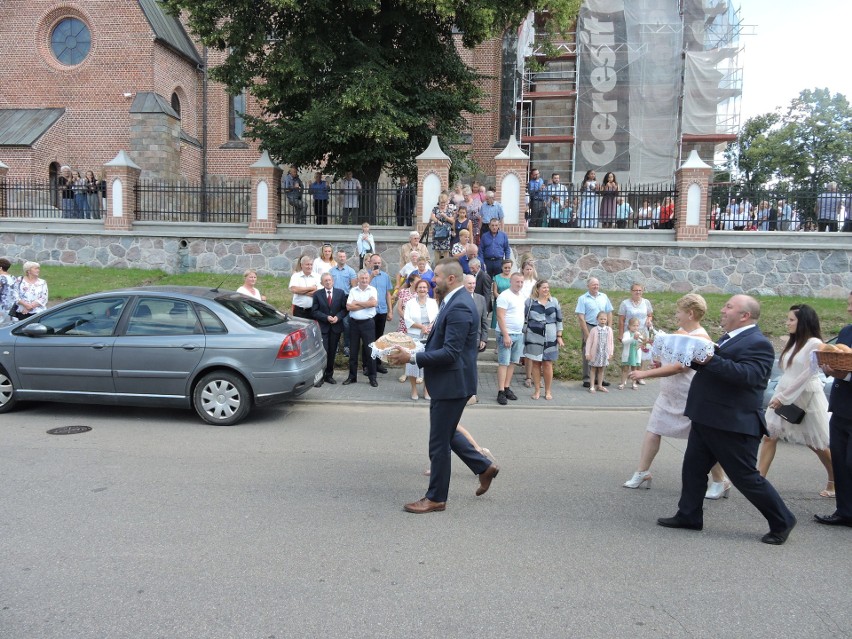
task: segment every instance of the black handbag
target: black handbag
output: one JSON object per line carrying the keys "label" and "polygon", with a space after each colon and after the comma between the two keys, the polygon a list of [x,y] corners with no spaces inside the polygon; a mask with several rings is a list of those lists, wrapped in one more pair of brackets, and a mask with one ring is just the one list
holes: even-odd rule
{"label": "black handbag", "polygon": [[790,404],[792,405],[780,405],[774,409],[777,415],[786,421],[792,424],[798,424],[802,422],[806,413],[805,410],[797,406]]}

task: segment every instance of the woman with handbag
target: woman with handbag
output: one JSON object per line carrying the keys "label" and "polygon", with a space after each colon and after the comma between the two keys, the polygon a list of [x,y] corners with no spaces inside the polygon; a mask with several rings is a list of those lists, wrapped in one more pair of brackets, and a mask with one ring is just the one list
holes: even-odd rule
{"label": "woman with handbag", "polygon": [[[826,470],[828,479],[826,488],[819,493],[822,497],[835,498],[834,478],[829,447],[828,406],[817,368],[811,364],[811,354],[823,344],[818,316],[812,307],[804,304],[791,306],[786,322],[789,338],[779,358],[779,365],[783,372],[766,411],[766,421],[769,437],[764,437],[759,451],[758,470],[765,477],[774,458],[779,438],[808,446],[816,454]],[[805,410],[803,416],[795,407]]]}
{"label": "woman with handbag", "polygon": [[430,219],[433,229],[433,249],[437,255],[437,259],[442,259],[448,255],[451,247],[452,233],[455,222],[454,211],[450,207],[448,194],[444,192],[439,197],[437,206],[433,208]]}

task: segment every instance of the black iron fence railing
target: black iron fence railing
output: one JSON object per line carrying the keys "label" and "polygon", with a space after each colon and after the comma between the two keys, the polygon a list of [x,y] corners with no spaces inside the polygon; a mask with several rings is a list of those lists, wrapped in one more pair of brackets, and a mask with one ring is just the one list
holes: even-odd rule
{"label": "black iron fence railing", "polygon": [[527,215],[528,224],[532,228],[606,228],[667,229],[674,228],[674,218],[678,193],[674,184],[650,184],[621,187],[616,191],[581,191],[579,187],[567,184],[562,188],[547,185],[541,197],[535,194],[528,198],[529,204]]}
{"label": "black iron fence railing", "polygon": [[352,189],[348,190],[336,185],[319,193],[314,193],[309,184],[305,184],[301,192],[287,192],[278,184],[281,206],[278,217],[278,222],[287,224],[332,225],[360,225],[366,222],[372,225],[412,227],[416,220],[416,192],[414,187],[399,195],[399,205],[397,205],[398,187],[392,183],[363,183],[360,191]]}
{"label": "black iron fence railing", "polygon": [[222,183],[207,183],[206,187],[199,183],[179,182],[172,182],[161,180],[139,180],[135,190],[135,220],[170,222],[184,222],[237,223],[248,224],[251,216],[251,182],[247,180]]}
{"label": "black iron fence railing", "polygon": [[785,190],[749,188],[730,183],[711,183],[709,190],[709,229],[715,230],[798,231],[852,230],[852,192],[817,190],[810,188]]}
{"label": "black iron fence railing", "polygon": [[6,179],[0,179],[0,210],[8,217],[41,218],[100,219],[103,208],[102,192],[87,193],[84,187],[63,191],[54,181],[33,179]]}

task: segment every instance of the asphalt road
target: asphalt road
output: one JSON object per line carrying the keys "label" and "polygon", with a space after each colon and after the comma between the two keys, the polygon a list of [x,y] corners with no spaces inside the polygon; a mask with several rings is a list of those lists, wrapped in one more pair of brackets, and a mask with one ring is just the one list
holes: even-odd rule
{"label": "asphalt road", "polygon": [[[398,407],[307,403],[261,410],[237,428],[218,428],[202,424],[193,413],[60,405],[30,406],[0,418],[0,638],[58,638],[507,637],[705,637],[709,638],[850,637],[849,577],[852,572],[852,530],[825,528],[809,521],[814,512],[830,513],[834,502],[816,496],[825,479],[816,457],[804,447],[780,446],[771,477],[801,523],[784,547],[771,547],[758,542],[767,524],[740,494],[707,505],[703,533],[656,527],[655,518],[674,514],[679,491],[679,471],[684,441],[666,440],[655,465],[651,491],[621,488],[634,469],[647,413],[478,407],[467,411],[464,423],[497,457],[503,469],[486,496],[474,497],[477,480],[456,459],[447,512],[419,515],[403,513],[402,503],[422,497],[426,487],[427,407],[423,403]],[[91,425],[92,432],[67,436],[48,436],[49,427]]]}

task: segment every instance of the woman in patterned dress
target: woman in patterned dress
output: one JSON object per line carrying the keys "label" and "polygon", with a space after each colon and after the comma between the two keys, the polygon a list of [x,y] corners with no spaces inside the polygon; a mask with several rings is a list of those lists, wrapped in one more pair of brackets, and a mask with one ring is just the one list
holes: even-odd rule
{"label": "woman in patterned dress", "polygon": [[525,335],[524,357],[532,364],[532,376],[534,392],[531,399],[540,399],[540,382],[543,374],[545,389],[545,400],[552,400],[553,363],[558,358],[559,348],[565,345],[562,337],[563,327],[562,311],[558,300],[550,295],[550,286],[546,280],[539,280],[533,288],[532,295],[525,303],[526,330]]}

